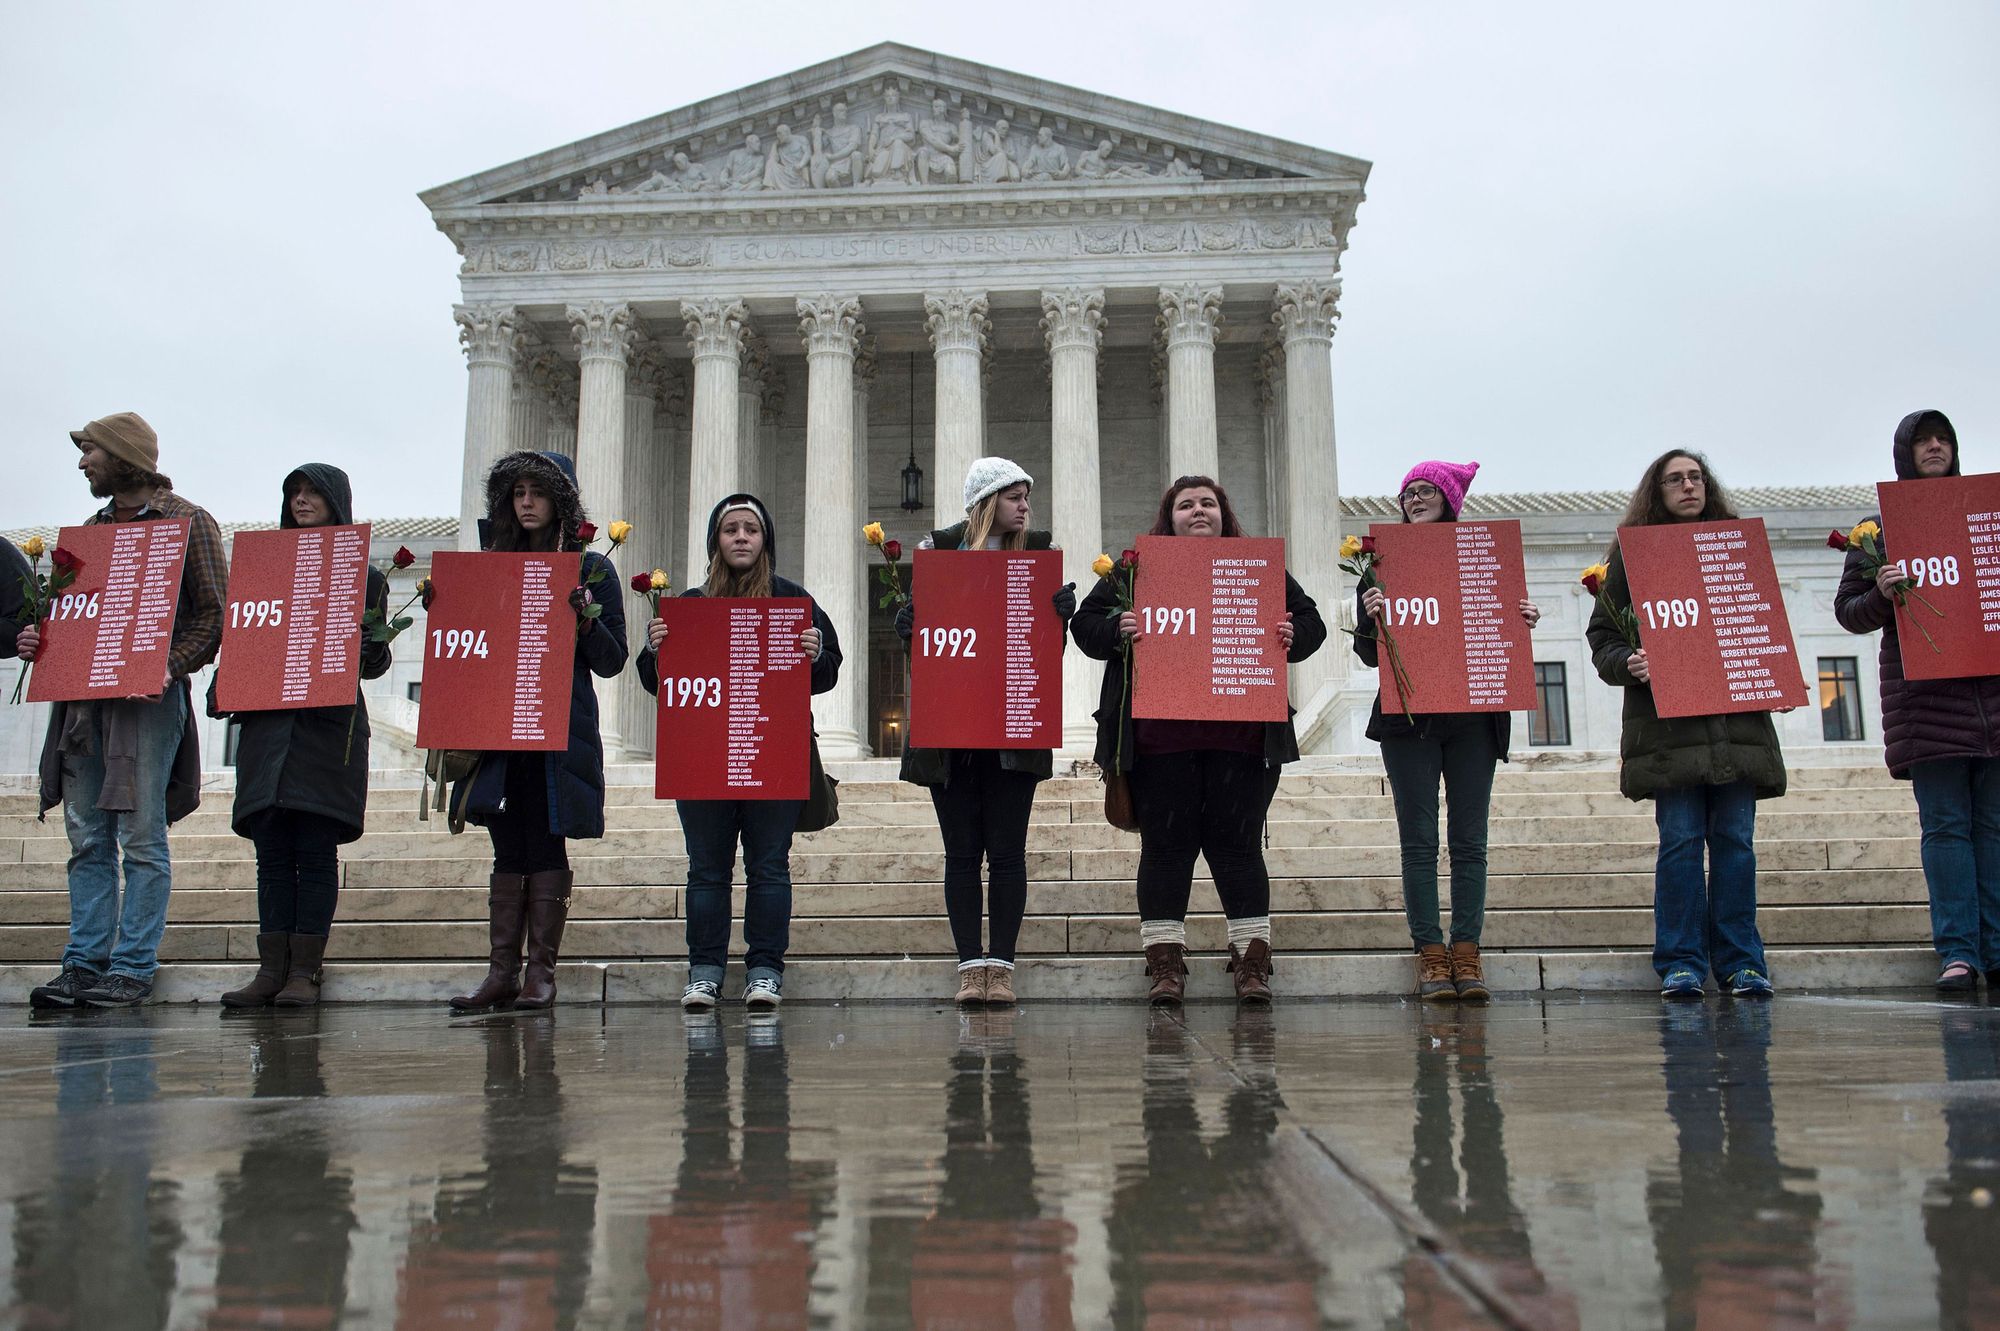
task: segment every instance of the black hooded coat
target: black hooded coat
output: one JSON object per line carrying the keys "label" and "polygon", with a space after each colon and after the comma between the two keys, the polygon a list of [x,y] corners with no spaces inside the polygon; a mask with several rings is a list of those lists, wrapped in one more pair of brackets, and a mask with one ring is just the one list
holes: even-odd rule
{"label": "black hooded coat", "polygon": [[[1848,631],[1863,635],[1880,629],[1879,670],[1886,763],[1893,777],[1908,780],[1913,763],[1944,759],[2000,757],[2000,675],[1919,681],[1904,679],[1895,602],[1883,596],[1865,569],[1863,553],[1855,549],[1848,554],[1835,599],[1835,616]],[[1927,409],[1909,414],[1896,426],[1891,453],[1898,480],[1918,479],[1914,453],[1921,426],[1925,437],[1941,426],[1952,443],[1951,477],[1960,475],[1961,454],[1955,431],[1943,413]],[[1882,553],[1893,562],[1892,533],[1885,530],[1881,538]]]}
{"label": "black hooded coat", "polygon": [[[368,780],[371,728],[365,704],[358,689],[356,702],[350,706],[248,712],[240,714],[232,827],[239,836],[253,837],[268,810],[287,809],[317,814],[343,825],[342,844],[358,839],[363,832]],[[307,463],[285,476],[281,493],[289,495],[296,480],[302,479],[327,501],[333,526],[353,523],[350,481],[343,470],[328,464]],[[387,673],[392,661],[391,645],[371,641],[363,634],[359,668],[364,681]],[[367,574],[365,605],[387,613],[388,579],[371,564]],[[219,718],[229,715],[218,708],[215,678],[208,691],[207,714]],[[280,528],[296,529],[289,503],[281,501]]]}

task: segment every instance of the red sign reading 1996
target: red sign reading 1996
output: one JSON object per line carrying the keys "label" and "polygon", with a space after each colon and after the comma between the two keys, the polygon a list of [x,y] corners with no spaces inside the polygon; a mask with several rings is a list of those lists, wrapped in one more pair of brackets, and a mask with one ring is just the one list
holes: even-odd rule
{"label": "red sign reading 1996", "polygon": [[191,524],[186,519],[96,524],[61,529],[57,545],[82,561],[73,582],[53,598],[41,627],[42,644],[30,676],[27,698],[33,702],[158,696],[163,690]]}

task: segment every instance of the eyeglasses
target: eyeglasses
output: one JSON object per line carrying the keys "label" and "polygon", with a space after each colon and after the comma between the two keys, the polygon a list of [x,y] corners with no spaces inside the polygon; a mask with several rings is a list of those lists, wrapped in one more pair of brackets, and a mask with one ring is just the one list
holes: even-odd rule
{"label": "eyeglasses", "polygon": [[1669,473],[1661,478],[1661,484],[1664,489],[1673,490],[1686,487],[1705,488],[1705,476],[1699,471]]}
{"label": "eyeglasses", "polygon": [[1436,487],[1427,483],[1416,483],[1403,490],[1398,498],[1405,503],[1415,500],[1423,501],[1435,499],[1441,497],[1441,491]]}

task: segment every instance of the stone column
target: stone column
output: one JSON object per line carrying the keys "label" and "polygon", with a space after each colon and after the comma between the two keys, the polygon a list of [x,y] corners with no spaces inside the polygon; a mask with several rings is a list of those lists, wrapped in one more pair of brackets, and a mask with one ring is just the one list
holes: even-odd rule
{"label": "stone column", "polygon": [[[861,757],[872,756],[875,726],[871,684],[872,660],[869,632],[875,616],[869,560],[875,553],[858,539],[853,544],[858,609],[855,644],[848,648],[842,676],[851,678],[855,725]],[[854,511],[863,523],[875,519],[869,505],[869,395],[877,369],[876,341],[871,337],[860,341],[855,356],[853,432]]]}
{"label": "stone column", "polygon": [[[1340,519],[1335,449],[1330,349],[1340,284],[1305,282],[1276,288],[1273,319],[1283,338],[1285,378],[1285,442],[1289,531],[1298,536],[1287,545],[1288,571],[1318,602],[1329,619],[1338,611],[1343,589],[1338,572],[1336,542]],[[1291,667],[1294,703],[1303,710],[1322,685],[1345,675],[1348,656],[1331,641],[1314,656]]]}
{"label": "stone column", "polygon": [[685,329],[693,355],[694,374],[687,511],[686,562],[676,583],[683,587],[698,586],[707,579],[706,525],[710,508],[735,488],[739,426],[738,372],[748,316],[742,301],[708,300],[681,303]]}
{"label": "stone column", "polygon": [[514,359],[520,319],[514,307],[503,305],[455,306],[454,317],[468,362],[469,377],[461,485],[460,521],[458,547],[462,550],[478,549],[478,520],[485,515],[484,479],[493,462],[507,451],[510,435]]}
{"label": "stone column", "polygon": [[546,449],[574,460],[577,452],[578,423],[581,404],[580,382],[558,358],[551,358],[553,362],[549,382],[550,420]]}
{"label": "stone column", "polygon": [[925,294],[926,326],[934,346],[936,373],[934,473],[934,521],[940,529],[962,518],[962,485],[973,461],[985,454],[980,356],[989,327],[987,293],[955,289]]}
{"label": "stone column", "polygon": [[1167,350],[1169,446],[1168,481],[1183,475],[1217,476],[1219,463],[1214,366],[1215,333],[1221,320],[1222,288],[1192,282],[1161,289],[1158,297]]}
{"label": "stone column", "polygon": [[[644,642],[645,625],[650,613],[647,601],[631,593],[624,580],[639,572],[668,568],[672,548],[672,511],[669,501],[671,460],[655,430],[658,397],[667,369],[656,342],[647,342],[637,347],[627,373],[624,406],[625,448],[621,516],[633,523],[633,533],[617,557],[622,580],[617,590],[627,610],[628,644],[635,656]],[[626,754],[650,757],[654,752],[654,702],[639,684],[636,669],[626,669],[615,681],[622,711]]]}
{"label": "stone column", "polygon": [[546,405],[535,378],[537,359],[546,352],[540,340],[524,323],[518,337],[518,343],[513,360],[513,390],[510,411],[509,451],[541,449],[546,433]]}
{"label": "stone column", "polygon": [[1273,338],[1261,352],[1259,384],[1264,433],[1267,495],[1268,534],[1289,539],[1290,531],[1288,484],[1288,461],[1286,453],[1286,390],[1285,353],[1281,344]]}
{"label": "stone column", "polygon": [[[769,351],[762,338],[748,332],[737,372],[738,419],[735,475],[730,487],[755,494],[767,504],[772,502],[764,482],[766,457],[763,415],[764,373],[768,365]],[[723,497],[718,493],[711,501]]]}
{"label": "stone column", "polygon": [[[643,336],[632,309],[625,303],[594,302],[567,307],[567,315],[580,357],[579,405],[577,420],[577,472],[586,514],[602,529],[615,520],[625,519],[627,362]],[[623,757],[623,690],[615,686],[599,690],[599,728],[607,762]],[[592,589],[598,597],[624,597],[623,583],[611,580]]]}
{"label": "stone column", "polygon": [[[854,367],[861,306],[857,298],[829,293],[796,302],[808,361],[807,447],[803,582],[834,625],[845,651],[866,651],[854,550],[863,521],[854,503]],[[844,669],[836,688],[813,699],[822,755],[829,758],[854,758],[862,755],[862,739],[855,726],[854,680]]]}
{"label": "stone column", "polygon": [[[1097,581],[1090,566],[1102,549],[1097,363],[1104,319],[1104,291],[1071,287],[1041,293],[1042,323],[1051,358],[1052,407],[1050,502],[1053,538],[1062,549],[1065,578],[1076,583],[1080,600]],[[1063,697],[1063,749],[1089,753],[1094,749],[1096,729],[1092,714],[1097,702],[1098,674],[1071,640],[1065,650]]]}

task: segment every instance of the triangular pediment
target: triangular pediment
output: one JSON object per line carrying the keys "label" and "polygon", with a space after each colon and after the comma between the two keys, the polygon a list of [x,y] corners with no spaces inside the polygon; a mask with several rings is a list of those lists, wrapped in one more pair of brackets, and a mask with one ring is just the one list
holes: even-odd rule
{"label": "triangular pediment", "polygon": [[884,44],[428,190],[420,197],[434,211],[574,202],[611,206],[700,204],[709,199],[797,204],[804,197],[987,189],[1144,191],[1291,178],[1363,184],[1369,162],[897,44]]}

